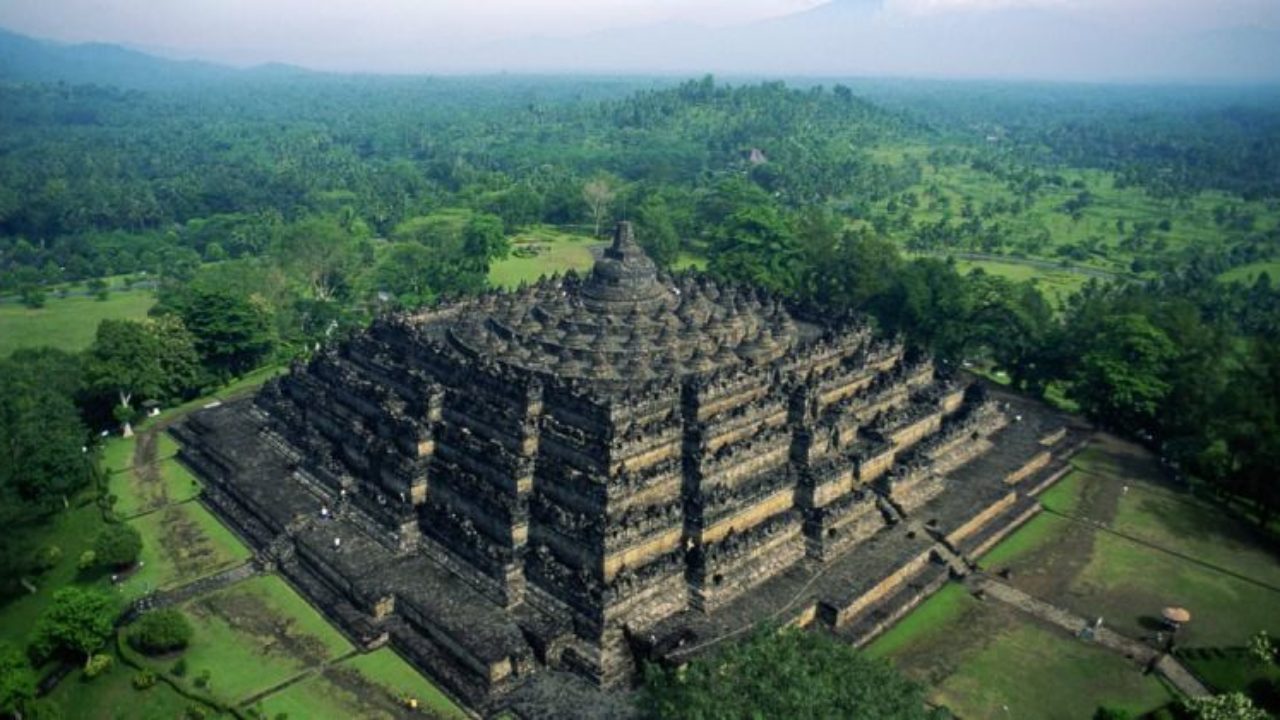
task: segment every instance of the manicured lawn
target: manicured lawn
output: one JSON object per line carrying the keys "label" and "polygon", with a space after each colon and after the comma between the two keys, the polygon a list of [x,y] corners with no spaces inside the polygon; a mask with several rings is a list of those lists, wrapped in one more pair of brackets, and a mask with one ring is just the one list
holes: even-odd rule
{"label": "manicured lawn", "polygon": [[252,554],[231,532],[197,502],[188,502],[173,505],[130,521],[143,535],[142,567],[119,585],[125,597],[138,597],[149,591],[180,585],[236,565],[248,559]]}
{"label": "manicured lawn", "polygon": [[[1157,619],[1163,606],[1185,605],[1194,616],[1179,635],[1179,643],[1192,654],[1201,646],[1240,646],[1261,628],[1280,636],[1280,566],[1273,541],[1244,521],[1164,481],[1154,458],[1132,445],[1102,437],[1073,460],[1076,469],[1042,495],[1043,512],[980,559],[984,569],[1012,569],[1011,583],[1038,597],[1088,617],[1103,617],[1107,625],[1134,638],[1149,637],[1161,629]],[[1142,675],[1127,660],[1032,620],[1010,608],[973,599],[959,586],[948,586],[867,647],[867,653],[888,659],[932,689],[932,700],[949,706],[964,718],[1088,718],[1099,704],[1145,713],[1172,698],[1160,681]],[[1257,679],[1213,654],[1188,660],[1211,681],[1232,689]]]}
{"label": "manicured lawn", "polygon": [[959,619],[976,604],[971,595],[959,584],[949,583],[890,629],[865,648],[865,652],[872,657],[885,658],[907,646],[929,642],[933,634],[947,632],[947,627]]}
{"label": "manicured lawn", "polygon": [[152,511],[169,504],[190,500],[199,494],[200,487],[195,477],[174,458],[158,461],[146,469],[135,468],[112,474],[110,481],[111,492],[118,497],[114,508],[120,517],[129,518],[144,512]]}
{"label": "manicured lawn", "polygon": [[370,654],[357,656],[344,661],[325,671],[264,699],[261,704],[265,717],[273,717],[280,713],[302,718],[395,718],[410,698],[416,699],[420,706],[444,717],[465,718],[465,714],[455,704],[389,648],[384,648]]}
{"label": "manicured lawn", "polygon": [[[607,243],[589,237],[565,233],[549,228],[534,228],[511,238],[512,254],[490,266],[489,280],[492,285],[513,289],[522,282],[534,282],[543,276],[572,269],[582,272],[590,269],[594,262],[592,248],[601,247]],[[537,248],[537,254],[532,257],[517,257],[515,251],[520,247]]]}
{"label": "manicured lawn", "polygon": [[1069,720],[1090,717],[1099,705],[1126,710],[1135,715],[1151,711],[1175,698],[1155,676],[1141,674],[1142,668],[1118,655],[1062,633],[1025,622],[998,633],[965,660],[958,670],[937,687],[932,699],[951,708],[964,718],[1036,718]]}
{"label": "manicured lawn", "polygon": [[1079,640],[1059,630],[1043,627],[1028,617],[998,603],[978,601],[959,584],[949,584],[866,648],[870,656],[886,658],[909,676],[930,687],[929,701],[945,705],[963,718],[1088,718],[1099,704],[1125,708],[1136,713],[1147,712],[1166,703],[1172,696],[1156,678],[1142,675],[1140,667],[1115,654]]}
{"label": "manicured lawn", "polygon": [[101,460],[102,468],[109,472],[116,472],[130,469],[133,465],[133,458],[136,446],[136,437],[125,438],[117,436],[109,437],[103,444]]}
{"label": "manicured lawn", "polygon": [[103,720],[176,720],[182,717],[186,708],[195,704],[180,695],[168,685],[161,682],[146,690],[135,690],[131,684],[131,679],[137,671],[121,662],[117,656],[112,667],[106,674],[87,681],[78,670],[58,685],[49,697],[60,706],[67,719]]}
{"label": "manicured lawn", "polygon": [[190,601],[183,606],[195,630],[191,645],[185,655],[188,670],[187,681],[191,682],[207,669],[210,673],[209,692],[227,701],[241,701],[270,688],[308,668],[351,651],[351,645],[282,580],[274,576],[260,576]]}
{"label": "manicured lawn", "polygon": [[69,297],[62,299],[50,295],[42,309],[29,309],[15,301],[0,302],[0,357],[7,356],[18,348],[48,346],[70,351],[79,351],[88,347],[94,339],[99,322],[104,319],[142,319],[156,302],[154,295],[149,290],[113,291],[105,302],[88,297]]}

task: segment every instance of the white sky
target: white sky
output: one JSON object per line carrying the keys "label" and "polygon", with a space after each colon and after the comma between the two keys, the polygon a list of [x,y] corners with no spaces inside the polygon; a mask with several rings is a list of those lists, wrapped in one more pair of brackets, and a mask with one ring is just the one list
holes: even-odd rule
{"label": "white sky", "polygon": [[[0,26],[35,36],[73,42],[96,41],[115,42],[169,54],[244,64],[278,61],[325,69],[388,70],[422,70],[422,59],[446,57],[451,49],[475,48],[486,43],[533,36],[567,36],[667,22],[682,22],[713,26],[734,25],[805,10],[823,4],[823,0],[0,0]],[[976,11],[1013,6],[1051,6],[1118,29],[1152,28],[1191,30],[1247,25],[1280,26],[1280,0],[837,0],[852,3],[883,2],[888,13],[910,15]]]}

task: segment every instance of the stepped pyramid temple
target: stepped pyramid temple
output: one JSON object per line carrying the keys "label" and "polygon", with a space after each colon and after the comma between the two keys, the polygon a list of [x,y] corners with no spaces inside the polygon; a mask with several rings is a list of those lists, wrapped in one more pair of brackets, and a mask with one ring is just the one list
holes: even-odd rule
{"label": "stepped pyramid temple", "polygon": [[722,285],[701,274],[670,276],[658,271],[623,223],[589,275],[544,280],[532,286],[378,320],[367,331],[322,352],[247,399],[200,411],[177,429],[183,461],[206,481],[203,500],[256,549],[259,563],[278,571],[363,648],[389,644],[459,700],[482,714],[510,708],[521,714],[571,716],[629,686],[643,661],[679,663],[762,622],[803,624],[861,643],[878,633],[1040,508],[1033,495],[1058,478],[1083,432],[1060,415],[941,370],[895,341],[876,337],[858,318],[823,318],[754,288]]}

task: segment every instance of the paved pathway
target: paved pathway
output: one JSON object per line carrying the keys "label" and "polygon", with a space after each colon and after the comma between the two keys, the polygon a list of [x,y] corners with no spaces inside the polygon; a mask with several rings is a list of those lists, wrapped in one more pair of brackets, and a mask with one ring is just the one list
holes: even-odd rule
{"label": "paved pathway", "polygon": [[[1210,694],[1208,690],[1172,656],[1162,653],[1147,645],[1120,634],[1105,626],[1095,632],[1093,641],[1100,646],[1146,665],[1151,665],[1175,686],[1181,692],[1190,697],[1197,697]],[[1076,635],[1090,624],[1088,620],[1069,611],[1034,597],[1018,589],[994,579],[982,573],[973,573],[966,581],[972,590],[984,592],[986,596],[1008,604],[1020,610],[1064,629]]]}

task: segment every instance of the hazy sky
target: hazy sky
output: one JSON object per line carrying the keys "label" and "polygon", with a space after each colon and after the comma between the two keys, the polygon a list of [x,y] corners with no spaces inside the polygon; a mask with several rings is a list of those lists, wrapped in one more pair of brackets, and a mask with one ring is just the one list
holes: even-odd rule
{"label": "hazy sky", "polygon": [[[107,41],[180,56],[242,64],[281,61],[322,69],[393,71],[428,71],[455,52],[475,53],[478,48],[531,37],[565,37],[672,22],[724,28],[803,11],[825,4],[822,0],[0,0],[0,26],[41,37],[73,42]],[[880,16],[909,18],[944,14],[963,15],[1022,6],[1051,10],[1116,32],[1191,31],[1242,27],[1280,28],[1280,0],[835,0],[842,3],[881,6]]]}

